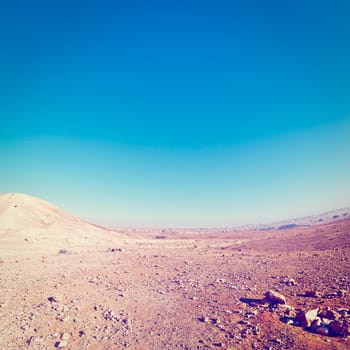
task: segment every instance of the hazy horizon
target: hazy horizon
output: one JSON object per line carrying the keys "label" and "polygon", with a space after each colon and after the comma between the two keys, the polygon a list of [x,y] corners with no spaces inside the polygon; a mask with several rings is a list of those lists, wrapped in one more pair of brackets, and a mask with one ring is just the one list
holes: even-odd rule
{"label": "hazy horizon", "polygon": [[2,122],[0,129],[0,193],[21,192],[40,197],[70,212],[92,221],[113,226],[147,226],[168,227],[233,226],[298,217],[350,206],[350,97],[350,29],[348,25],[349,1],[246,2],[222,1],[214,3],[197,1],[166,3],[158,1],[145,3],[131,2],[127,4],[87,1],[30,4],[15,0],[3,6],[0,23],[2,36],[0,114]]}

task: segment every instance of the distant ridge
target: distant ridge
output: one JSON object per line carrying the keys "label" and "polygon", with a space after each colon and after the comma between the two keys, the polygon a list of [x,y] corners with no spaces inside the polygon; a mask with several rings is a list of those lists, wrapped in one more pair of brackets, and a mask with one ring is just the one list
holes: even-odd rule
{"label": "distant ridge", "polygon": [[244,225],[239,228],[252,230],[253,229],[261,231],[272,230],[276,229],[281,230],[293,228],[303,226],[311,226],[333,222],[338,221],[344,219],[350,219],[350,207],[345,208],[327,211],[312,215],[294,218],[277,221],[266,224],[262,224]]}

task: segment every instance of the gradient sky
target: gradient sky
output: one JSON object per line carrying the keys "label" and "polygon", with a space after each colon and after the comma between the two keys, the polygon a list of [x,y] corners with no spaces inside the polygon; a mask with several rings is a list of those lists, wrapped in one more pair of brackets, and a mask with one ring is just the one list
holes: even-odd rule
{"label": "gradient sky", "polygon": [[109,225],[186,226],[223,226],[266,221],[308,214],[350,205],[350,1],[188,1],[31,1],[5,0],[0,13],[0,192],[22,192],[41,197],[82,217]]}

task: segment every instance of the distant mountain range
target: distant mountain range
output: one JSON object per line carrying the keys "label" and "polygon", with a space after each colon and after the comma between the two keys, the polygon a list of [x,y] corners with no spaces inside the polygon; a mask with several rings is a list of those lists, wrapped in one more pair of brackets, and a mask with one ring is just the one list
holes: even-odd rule
{"label": "distant mountain range", "polygon": [[308,216],[295,218],[278,221],[267,224],[261,224],[245,225],[240,227],[241,229],[262,231],[269,230],[282,230],[297,227],[304,226],[312,226],[325,223],[328,223],[344,219],[350,219],[350,207],[346,208],[338,209],[325,212]]}

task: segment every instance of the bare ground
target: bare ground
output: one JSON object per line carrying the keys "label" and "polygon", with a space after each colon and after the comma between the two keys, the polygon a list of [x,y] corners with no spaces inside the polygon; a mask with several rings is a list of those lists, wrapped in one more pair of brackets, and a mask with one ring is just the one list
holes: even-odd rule
{"label": "bare ground", "polygon": [[[139,233],[137,238],[116,239],[97,246],[61,245],[47,250],[37,242],[28,241],[18,253],[3,246],[0,250],[0,325],[0,349],[53,349],[60,346],[69,349],[297,349],[350,349],[350,337],[332,337],[316,334],[281,321],[281,314],[273,308],[264,306],[260,302],[267,290],[272,289],[280,292],[286,297],[287,303],[297,309],[308,310],[320,306],[350,310],[350,219],[334,223],[307,228],[267,232],[222,233],[196,232],[171,235],[157,232]],[[307,290],[316,290],[321,294],[317,297],[304,296]],[[293,286],[285,282],[294,278]]]}

